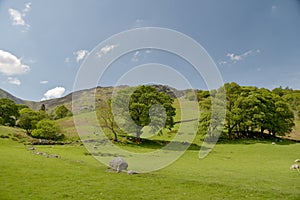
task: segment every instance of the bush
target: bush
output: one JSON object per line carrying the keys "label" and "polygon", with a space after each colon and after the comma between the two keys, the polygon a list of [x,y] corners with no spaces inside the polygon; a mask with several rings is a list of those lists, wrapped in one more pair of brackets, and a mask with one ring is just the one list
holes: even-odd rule
{"label": "bush", "polygon": [[67,109],[64,105],[59,105],[61,106],[57,106],[54,112],[55,114],[54,119],[60,119],[66,117],[72,116],[73,115],[71,111]]}
{"label": "bush", "polygon": [[55,121],[47,119],[42,119],[44,120],[39,121],[36,126],[36,129],[32,131],[32,136],[37,138],[46,139],[56,140],[60,138],[61,138],[61,132],[59,127],[55,122]]}

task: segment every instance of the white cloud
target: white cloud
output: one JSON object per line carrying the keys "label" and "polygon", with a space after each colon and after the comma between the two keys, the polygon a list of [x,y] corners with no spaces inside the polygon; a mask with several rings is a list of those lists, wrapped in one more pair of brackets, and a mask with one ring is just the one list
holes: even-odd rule
{"label": "white cloud", "polygon": [[25,8],[23,10],[23,16],[26,16],[26,12],[27,13],[31,10],[31,6],[32,4],[33,3],[29,2],[25,4]]}
{"label": "white cloud", "polygon": [[106,54],[111,51],[116,47],[119,45],[107,45],[105,46],[99,50],[96,54],[99,58],[100,57],[105,54]]}
{"label": "white cloud", "polygon": [[139,51],[136,51],[131,59],[132,62],[138,62],[139,61],[139,57],[140,53]]}
{"label": "white cloud", "polygon": [[[72,54],[76,55],[76,62],[78,62],[85,58],[85,56],[89,55],[88,54],[88,51],[86,50],[79,50],[75,52]],[[65,62],[70,60],[67,58],[66,57]]]}
{"label": "white cloud", "polygon": [[22,74],[27,72],[30,71],[30,67],[22,63],[22,60],[17,58],[16,56],[8,52],[1,50],[0,51],[0,73],[1,73],[8,76],[13,75]]}
{"label": "white cloud", "polygon": [[10,8],[8,11],[13,22],[13,25],[18,25],[25,26],[26,24],[21,13],[17,10],[13,9]]}
{"label": "white cloud", "polygon": [[220,61],[219,64],[222,65],[227,64],[227,61]]}
{"label": "white cloud", "polygon": [[271,12],[276,12],[277,10],[277,6],[276,5],[272,5],[271,10],[273,11]]}
{"label": "white cloud", "polygon": [[228,64],[230,62],[235,63],[239,61],[243,60],[249,56],[252,56],[260,53],[261,52],[258,48],[257,50],[251,49],[253,50],[250,50],[238,55],[233,53],[227,53],[227,55],[225,56],[229,57],[229,60],[227,61],[220,61],[219,64],[221,65]]}
{"label": "white cloud", "polygon": [[238,61],[242,60],[242,55],[236,55],[232,53],[228,53],[227,55],[230,59],[230,60],[234,61]]}
{"label": "white cloud", "polygon": [[45,93],[43,98],[40,100],[47,100],[55,98],[59,98],[62,97],[63,93],[64,95],[65,89],[64,87],[56,87],[54,88],[49,90]]}
{"label": "white cloud", "polygon": [[31,10],[31,3],[29,2],[25,4],[25,8],[21,12],[18,10],[11,8],[8,9],[8,12],[12,21],[12,25],[18,26],[22,26],[25,27],[25,31],[27,31],[30,27],[30,25],[25,22],[24,17],[26,17],[27,13]]}
{"label": "white cloud", "polygon": [[8,82],[15,85],[20,85],[21,83],[21,82],[18,78],[12,77],[8,77]]}
{"label": "white cloud", "polygon": [[44,80],[40,81],[40,84],[47,84],[49,82],[47,80]]}

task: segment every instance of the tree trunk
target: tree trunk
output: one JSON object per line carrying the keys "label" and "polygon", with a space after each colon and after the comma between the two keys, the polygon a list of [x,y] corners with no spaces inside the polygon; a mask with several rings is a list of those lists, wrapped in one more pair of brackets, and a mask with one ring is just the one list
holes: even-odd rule
{"label": "tree trunk", "polygon": [[143,132],[139,129],[140,130],[137,130],[136,136],[136,140],[137,144],[140,144],[141,143],[141,139],[140,136],[142,133]]}
{"label": "tree trunk", "polygon": [[26,129],[26,134],[29,136],[31,136],[31,130],[30,129]]}
{"label": "tree trunk", "polygon": [[114,137],[113,141],[117,142],[118,141],[117,134],[114,130],[112,130]]}

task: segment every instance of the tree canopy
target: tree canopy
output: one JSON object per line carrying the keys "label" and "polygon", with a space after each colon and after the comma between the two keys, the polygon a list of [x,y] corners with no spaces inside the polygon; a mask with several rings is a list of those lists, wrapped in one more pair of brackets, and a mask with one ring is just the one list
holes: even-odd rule
{"label": "tree canopy", "polygon": [[39,118],[38,113],[29,108],[24,108],[19,111],[20,112],[20,116],[18,122],[18,126],[21,128],[25,129],[27,134],[30,135],[32,130],[36,128],[36,125],[40,119]]}
{"label": "tree canopy", "polygon": [[44,139],[48,139],[55,140],[61,137],[62,136],[61,133],[60,127],[57,125],[55,121],[48,119],[44,119],[40,121],[36,124],[36,130],[35,128],[32,132],[32,136],[35,137]]}
{"label": "tree canopy", "polygon": [[64,105],[60,105],[56,107],[54,111],[54,116],[55,114],[54,118],[56,119],[60,119],[68,116],[72,116],[72,112]]}
{"label": "tree canopy", "polygon": [[[175,109],[172,104],[173,104],[173,99],[168,95],[162,92],[158,92],[154,87],[150,86],[146,86],[142,85],[137,87],[134,91],[124,90],[120,92],[112,99],[112,103],[118,106],[118,113],[122,116],[126,116],[122,118],[124,126],[128,126],[126,130],[130,132],[134,132],[140,143],[140,137],[143,132],[142,129],[147,126],[154,132],[161,130],[163,128],[167,128],[171,129],[174,125],[174,121],[173,118],[176,114]],[[132,94],[129,96],[127,95]]]}
{"label": "tree canopy", "polygon": [[[228,139],[232,139],[244,137],[263,137],[267,133],[271,135],[284,135],[287,133],[291,132],[292,128],[294,125],[294,115],[289,105],[285,99],[276,92],[273,92],[267,89],[248,86],[240,86],[235,83],[226,83],[220,90],[226,90],[226,116],[224,121],[223,137],[227,137]],[[203,111],[200,117],[200,127],[199,131],[201,132],[210,128],[211,119],[210,118],[211,102],[210,104],[211,99],[218,99],[218,96],[203,97],[200,101],[200,105]]]}
{"label": "tree canopy", "polygon": [[15,102],[9,99],[5,98],[0,98],[0,124],[3,125],[15,126],[16,121],[19,115],[18,108],[18,107],[15,103]]}

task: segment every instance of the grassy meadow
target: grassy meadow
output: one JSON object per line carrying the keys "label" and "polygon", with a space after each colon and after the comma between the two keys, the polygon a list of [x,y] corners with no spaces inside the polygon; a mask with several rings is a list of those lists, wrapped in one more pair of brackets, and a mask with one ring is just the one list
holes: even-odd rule
{"label": "grassy meadow", "polygon": [[[178,160],[165,168],[151,173],[128,175],[124,173],[107,172],[107,167],[96,160],[81,143],[77,143],[65,145],[35,145],[35,150],[28,150],[31,146],[24,130],[15,128],[0,126],[0,199],[296,199],[300,198],[300,172],[288,169],[294,160],[300,158],[300,143],[286,140],[279,142],[270,140],[258,141],[252,140],[230,141],[220,141],[208,156],[203,159],[198,158],[201,141],[198,135],[195,139],[193,144]],[[117,144],[122,148],[134,152],[146,152],[163,147],[162,141],[170,141],[175,135],[171,133],[166,132],[161,136],[151,136],[148,141],[138,145],[133,143]],[[57,121],[70,141],[75,141],[79,139],[72,118],[65,118]],[[178,102],[174,102],[178,112],[175,121],[194,118],[186,111],[184,116],[180,117],[182,112],[179,108]],[[79,116],[80,126],[89,131],[90,127],[85,127],[84,120],[89,119],[89,113],[85,113]],[[192,122],[187,122],[185,130],[188,134],[194,130]],[[55,158],[38,155],[34,152],[59,155]],[[190,107],[189,102],[183,102],[183,107]],[[275,146],[272,142],[276,142]]]}
{"label": "grassy meadow", "polygon": [[[198,159],[198,149],[189,150],[179,159],[171,165],[161,170],[146,174],[128,175],[124,173],[118,173],[107,172],[107,167],[97,161],[92,156],[88,155],[85,147],[79,144],[69,145],[53,145],[35,146],[36,151],[59,155],[59,158],[48,158],[44,156],[35,154],[23,142],[25,133],[19,129],[0,127],[0,156],[1,160],[0,165],[1,172],[0,177],[0,199],[122,199],[244,199],[299,199],[300,193],[300,173],[296,171],[291,171],[289,167],[299,155],[300,144],[286,141],[273,145],[268,141],[263,142],[255,141],[218,144],[206,158]],[[137,147],[130,145],[125,148],[134,151],[138,148],[142,151],[153,147],[145,145]]]}

